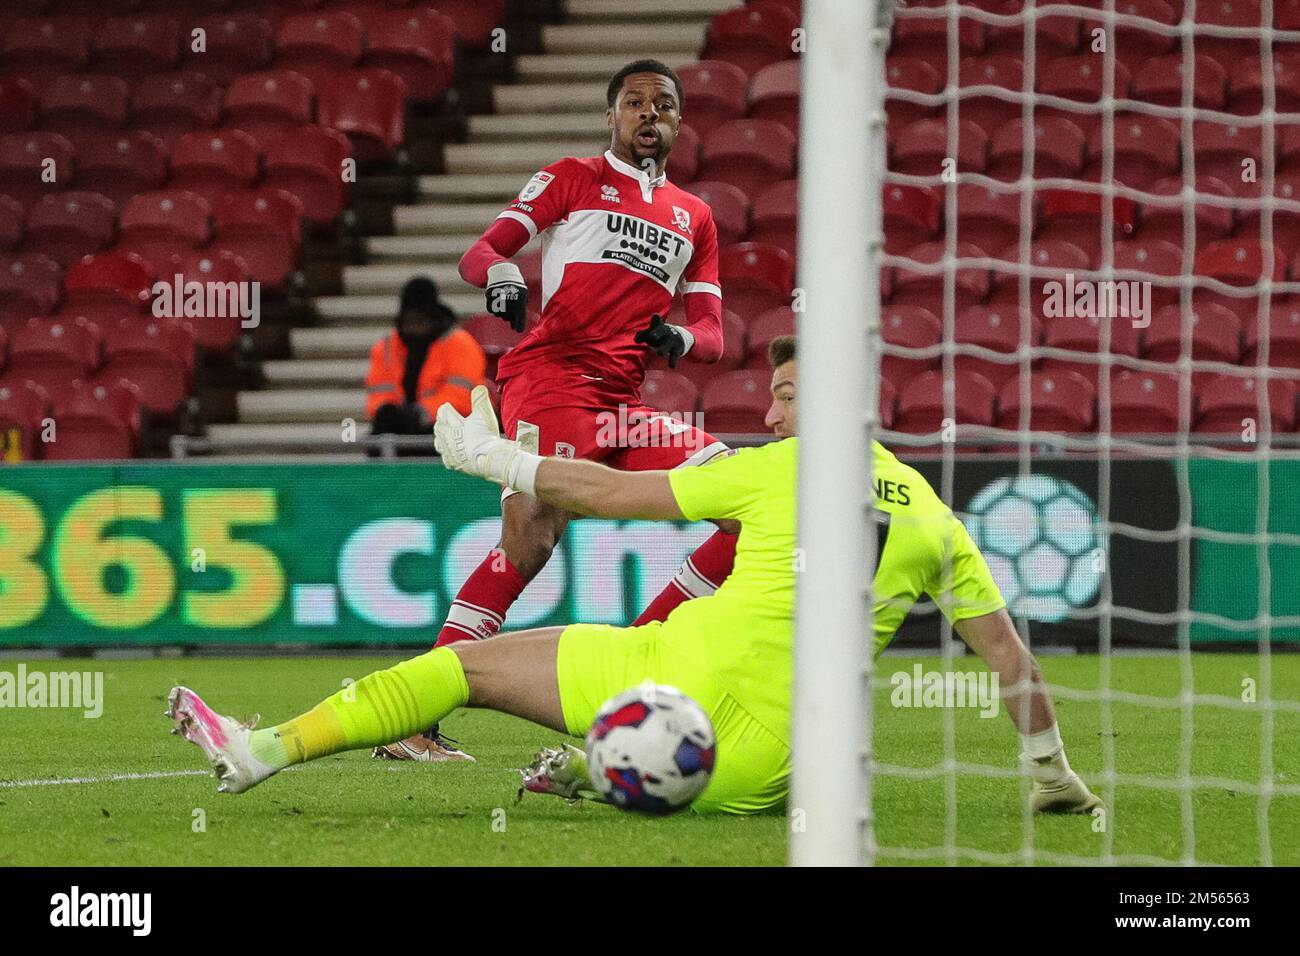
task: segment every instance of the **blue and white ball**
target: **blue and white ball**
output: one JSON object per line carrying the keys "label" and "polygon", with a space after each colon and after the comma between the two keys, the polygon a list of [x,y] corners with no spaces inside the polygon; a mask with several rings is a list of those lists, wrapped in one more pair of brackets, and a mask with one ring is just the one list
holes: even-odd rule
{"label": "blue and white ball", "polygon": [[711,721],[699,705],[673,687],[647,683],[615,696],[601,708],[585,740],[588,769],[593,785],[610,802],[623,809],[657,815],[669,814],[687,806],[706,789],[716,762],[716,740]]}

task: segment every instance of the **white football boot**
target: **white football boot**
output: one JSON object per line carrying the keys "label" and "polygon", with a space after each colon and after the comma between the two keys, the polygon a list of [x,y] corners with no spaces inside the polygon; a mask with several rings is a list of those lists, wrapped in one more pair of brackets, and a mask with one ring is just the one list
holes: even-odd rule
{"label": "white football boot", "polygon": [[565,742],[559,749],[543,748],[537,753],[529,766],[518,770],[522,778],[516,801],[521,800],[525,792],[556,795],[570,802],[586,799],[601,802],[607,802],[601,794],[594,789],[589,777],[585,752],[581,749]]}
{"label": "white football boot", "polygon": [[276,773],[275,769],[257,760],[250,751],[251,724],[246,725],[230,717],[217,714],[193,691],[178,685],[171,690],[165,715],[177,722],[171,733],[181,735],[199,747],[212,765],[220,783],[218,793],[242,793]]}

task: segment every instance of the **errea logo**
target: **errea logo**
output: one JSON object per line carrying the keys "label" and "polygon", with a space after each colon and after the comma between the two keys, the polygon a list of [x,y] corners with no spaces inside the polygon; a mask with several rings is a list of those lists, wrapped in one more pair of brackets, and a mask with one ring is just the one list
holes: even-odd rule
{"label": "errea logo", "polygon": [[601,196],[603,200],[618,204],[622,204],[617,188],[611,185],[606,184],[601,186]]}

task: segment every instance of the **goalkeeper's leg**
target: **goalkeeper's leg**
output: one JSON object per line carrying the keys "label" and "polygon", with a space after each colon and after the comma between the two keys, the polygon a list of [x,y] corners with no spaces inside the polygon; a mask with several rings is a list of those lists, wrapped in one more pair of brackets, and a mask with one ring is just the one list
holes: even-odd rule
{"label": "goalkeeper's leg", "polygon": [[1022,744],[1021,759],[1035,782],[1029,798],[1033,812],[1090,814],[1104,804],[1069,766],[1050,695],[1045,685],[1038,663],[1020,639],[1007,612],[1000,611],[956,622],[954,626],[960,636],[986,663],[998,677],[1009,716],[1020,735]]}

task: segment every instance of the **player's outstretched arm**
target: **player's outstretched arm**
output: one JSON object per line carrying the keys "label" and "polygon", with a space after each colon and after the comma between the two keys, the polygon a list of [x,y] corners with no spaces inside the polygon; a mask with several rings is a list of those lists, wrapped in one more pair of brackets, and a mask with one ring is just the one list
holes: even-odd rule
{"label": "player's outstretched arm", "polygon": [[672,492],[667,472],[622,472],[591,462],[539,457],[524,451],[518,442],[502,438],[486,389],[480,386],[473,390],[471,415],[462,417],[450,404],[441,406],[435,424],[435,444],[447,467],[493,481],[572,512],[599,517],[659,519],[679,519],[683,517]]}

